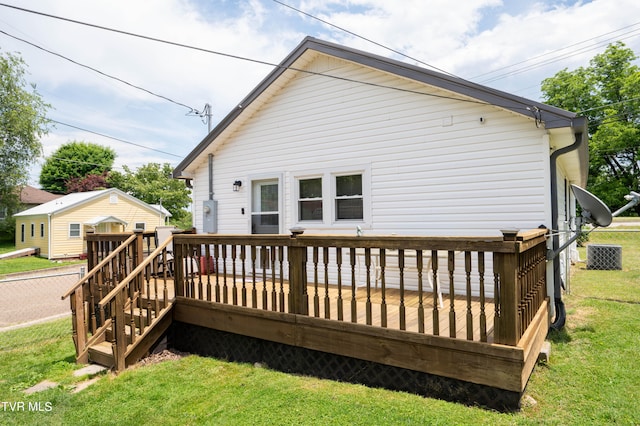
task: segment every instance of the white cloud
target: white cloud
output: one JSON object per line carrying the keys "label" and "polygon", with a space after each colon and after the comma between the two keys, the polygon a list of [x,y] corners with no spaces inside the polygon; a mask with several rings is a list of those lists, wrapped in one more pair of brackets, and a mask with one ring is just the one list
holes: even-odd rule
{"label": "white cloud", "polygon": [[[423,62],[466,78],[479,76],[475,82],[501,77],[487,84],[525,96],[537,98],[540,81],[565,67],[574,68],[584,64],[616,37],[640,54],[640,27],[630,27],[625,31],[611,32],[633,24],[640,14],[640,1],[627,0],[597,0],[589,1],[547,0],[534,3],[523,0],[468,0],[457,2],[446,0],[406,0],[399,2],[384,0],[282,0],[288,4],[378,43],[403,52]],[[167,0],[159,1],[92,0],[65,0],[52,2],[41,0],[6,0],[20,7],[249,59],[278,64],[307,34],[390,57],[401,58],[396,54],[268,0]],[[186,105],[201,110],[207,102],[213,106],[213,118],[216,123],[263,78],[271,71],[272,67],[216,54],[164,44],[1,7],[0,29]],[[205,136],[206,127],[198,117],[185,116],[188,110],[124,85],[0,34],[0,45],[4,51],[20,51],[29,68],[29,80],[36,83],[45,100],[53,104],[51,118],[184,156]],[[176,158],[59,126],[44,141],[46,153],[70,139],[83,139],[116,146],[121,163],[136,167],[149,161],[175,162]],[[547,66],[535,66],[544,60],[549,61]]]}

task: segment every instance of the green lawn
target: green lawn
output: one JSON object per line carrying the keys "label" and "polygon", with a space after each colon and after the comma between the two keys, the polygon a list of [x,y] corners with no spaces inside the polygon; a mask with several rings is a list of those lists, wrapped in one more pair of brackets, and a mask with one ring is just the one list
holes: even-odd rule
{"label": "green lawn", "polygon": [[[623,246],[624,271],[586,271],[583,263],[575,266],[571,284],[571,294],[565,295],[568,316],[566,329],[550,334],[552,349],[549,363],[536,368],[526,390],[525,403],[521,412],[507,414],[396,392],[281,373],[251,365],[230,363],[196,356],[130,369],[117,376],[107,374],[89,388],[77,394],[70,392],[80,379],[72,377],[74,352],[68,319],[0,334],[0,394],[4,402],[39,402],[43,411],[0,411],[0,424],[121,424],[310,425],[481,424],[503,425],[524,424],[584,425],[636,424],[640,422],[640,369],[636,368],[640,339],[640,234],[625,235]],[[45,379],[60,383],[59,387],[31,396],[25,396],[21,390]],[[612,243],[611,236],[593,233],[589,241]],[[48,336],[37,341],[33,336]]]}
{"label": "green lawn", "polygon": [[[86,261],[71,261],[67,262],[51,261],[47,259],[35,256],[17,258],[0,260],[0,279],[6,274],[36,270],[46,269],[79,263],[86,263]],[[15,246],[12,242],[0,241],[0,254],[7,253],[15,250]]]}

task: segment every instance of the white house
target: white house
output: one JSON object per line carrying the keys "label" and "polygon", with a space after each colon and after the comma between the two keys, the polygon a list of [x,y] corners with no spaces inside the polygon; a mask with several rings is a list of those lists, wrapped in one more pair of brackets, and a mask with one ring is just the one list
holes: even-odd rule
{"label": "white house", "polygon": [[[531,229],[542,225],[554,230],[567,228],[574,215],[575,203],[568,185],[586,186],[588,166],[587,122],[573,113],[416,66],[308,37],[214,128],[174,170],[174,177],[193,180],[194,224],[198,232],[236,233],[287,233],[290,227],[303,226],[307,233],[356,233],[356,228],[367,234],[455,236],[498,236],[504,228]],[[549,266],[549,295],[559,297],[561,259],[555,259]],[[560,246],[560,237],[552,237],[550,247]]]}

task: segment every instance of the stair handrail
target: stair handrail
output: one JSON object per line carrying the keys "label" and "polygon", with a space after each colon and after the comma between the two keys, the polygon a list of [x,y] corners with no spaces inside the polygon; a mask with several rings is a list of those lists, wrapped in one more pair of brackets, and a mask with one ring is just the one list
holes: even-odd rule
{"label": "stair handrail", "polygon": [[128,247],[128,245],[136,239],[136,234],[134,233],[126,240],[120,245],[112,252],[100,262],[90,271],[76,282],[61,298],[63,300],[65,299],[75,292],[79,287],[92,278],[107,264],[112,260],[119,254]]}
{"label": "stair handrail", "polygon": [[161,254],[168,244],[172,242],[173,238],[173,233],[146,258],[137,266],[115,287],[105,296],[98,302],[98,305],[101,310],[105,306],[121,291],[131,282],[133,278],[142,272],[155,258]]}

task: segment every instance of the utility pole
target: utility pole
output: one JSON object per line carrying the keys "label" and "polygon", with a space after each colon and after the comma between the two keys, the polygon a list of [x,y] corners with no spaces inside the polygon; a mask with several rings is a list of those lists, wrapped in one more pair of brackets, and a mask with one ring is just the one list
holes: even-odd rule
{"label": "utility pole", "polygon": [[208,126],[208,133],[210,133],[212,129],[212,109],[210,104],[206,103],[202,113],[201,116],[205,118],[204,119],[206,122]]}

